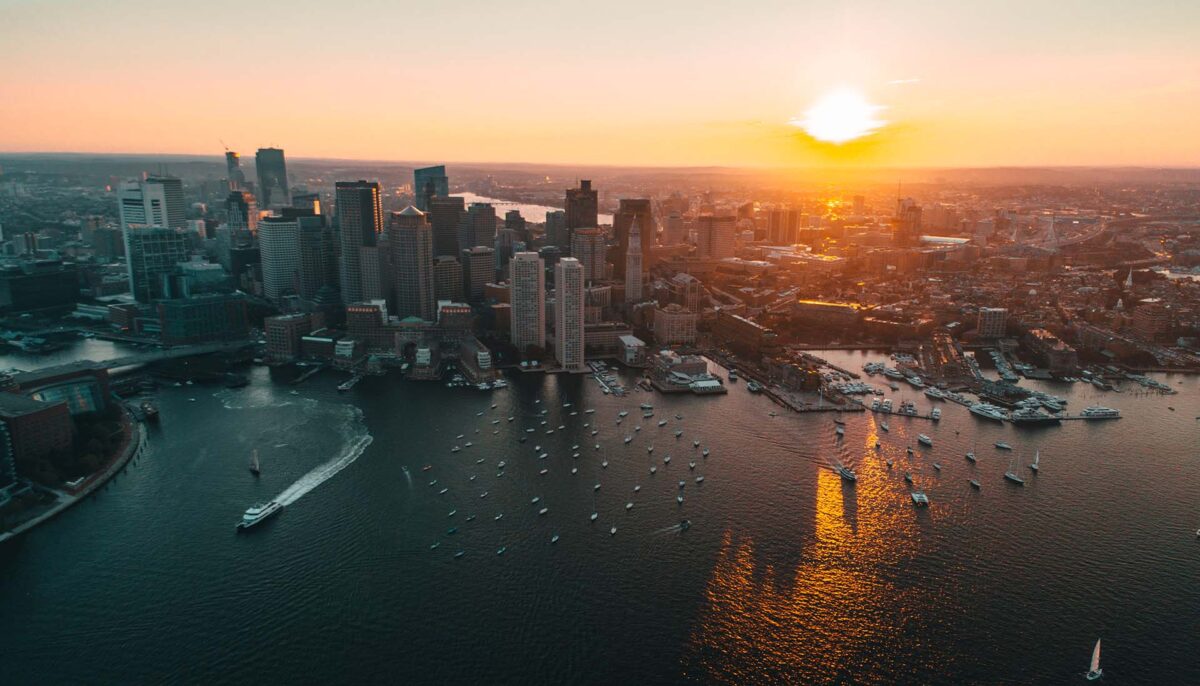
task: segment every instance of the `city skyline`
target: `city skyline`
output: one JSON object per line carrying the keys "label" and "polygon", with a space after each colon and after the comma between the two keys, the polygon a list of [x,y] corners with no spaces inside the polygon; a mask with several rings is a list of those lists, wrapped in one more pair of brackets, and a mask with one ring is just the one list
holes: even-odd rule
{"label": "city skyline", "polygon": [[[0,60],[23,67],[0,77],[0,151],[203,153],[224,143],[245,153],[263,146],[285,147],[293,158],[424,159],[452,162],[766,167],[859,166],[1190,165],[1200,154],[1200,136],[1188,122],[1200,105],[1200,92],[1191,73],[1200,56],[1189,29],[1200,23],[1198,6],[1164,2],[1039,6],[1029,1],[999,9],[973,3],[898,6],[759,3],[747,8],[666,4],[651,9],[617,1],[598,13],[569,7],[547,12],[526,4],[429,8],[415,21],[400,8],[377,6],[353,15],[315,3],[286,7],[292,20],[272,29],[293,44],[325,45],[314,58],[250,49],[240,31],[215,31],[193,50],[176,49],[192,20],[179,9],[88,5],[76,2],[0,2]],[[283,6],[217,3],[212,16],[237,16],[241,27],[267,26]],[[872,109],[856,112],[865,135],[849,138],[812,124],[857,102]],[[369,109],[326,93],[321,86],[354,71],[346,85],[378,91]],[[282,114],[271,94],[314,88],[305,106]],[[415,56],[435,47],[446,58],[432,66]],[[417,109],[404,102],[414,90],[425,95]],[[581,39],[594,48],[579,53]]]}

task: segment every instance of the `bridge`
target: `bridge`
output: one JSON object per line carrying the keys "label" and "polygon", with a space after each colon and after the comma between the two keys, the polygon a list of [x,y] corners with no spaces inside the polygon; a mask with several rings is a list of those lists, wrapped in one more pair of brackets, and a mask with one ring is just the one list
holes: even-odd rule
{"label": "bridge", "polygon": [[238,351],[253,344],[247,341],[237,341],[200,344],[175,347],[132,354],[95,362],[107,368],[138,366],[166,360],[207,354]]}

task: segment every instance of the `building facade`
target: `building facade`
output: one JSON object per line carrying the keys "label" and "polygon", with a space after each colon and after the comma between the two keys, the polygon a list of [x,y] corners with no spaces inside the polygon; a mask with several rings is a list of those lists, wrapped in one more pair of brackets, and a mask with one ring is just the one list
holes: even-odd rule
{"label": "building facade", "polygon": [[576,372],[585,371],[584,298],[584,270],[582,264],[576,258],[562,258],[555,268],[555,353],[560,366],[567,371]]}
{"label": "building facade", "polygon": [[545,349],[545,320],[546,316],[544,263],[537,253],[529,252],[523,252],[515,254],[510,264],[512,290],[511,297],[511,339],[514,346],[523,354],[530,347]]}

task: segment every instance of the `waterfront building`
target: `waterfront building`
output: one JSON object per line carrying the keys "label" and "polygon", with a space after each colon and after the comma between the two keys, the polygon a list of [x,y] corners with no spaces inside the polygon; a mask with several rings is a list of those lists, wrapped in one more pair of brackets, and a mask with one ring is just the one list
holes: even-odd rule
{"label": "waterfront building", "polygon": [[245,339],[249,330],[245,296],[239,292],[225,293],[209,293],[157,301],[156,307],[163,345],[185,345],[218,341],[231,341]]}
{"label": "waterfront building", "polygon": [[697,257],[718,260],[733,257],[735,252],[736,216],[732,215],[702,215],[696,219],[696,235]]}
{"label": "waterfront building", "polygon": [[464,249],[479,246],[494,247],[497,230],[497,220],[494,206],[488,203],[472,203],[466,210],[461,219],[459,230],[459,248]]}
{"label": "waterfront building", "polygon": [[322,327],[314,326],[313,315],[306,313],[295,313],[264,318],[264,336],[266,340],[266,358],[269,363],[279,363],[290,362],[300,358],[302,354],[302,341],[304,337]]}
{"label": "waterfront building", "polygon": [[673,303],[663,307],[657,307],[654,311],[654,331],[655,341],[659,346],[688,345],[694,344],[697,339],[697,314],[684,308],[677,304]]}
{"label": "waterfront building", "polygon": [[642,255],[639,220],[635,217],[630,228],[630,234],[625,255],[625,302],[640,302],[643,297],[643,284]]}
{"label": "waterfront building", "polygon": [[555,353],[560,366],[567,371],[580,372],[585,371],[584,330],[584,270],[580,261],[574,258],[562,258],[555,268]]}
{"label": "waterfront building", "polygon": [[631,228],[636,220],[640,230],[641,253],[645,268],[652,266],[652,249],[655,243],[656,231],[653,215],[651,201],[644,198],[626,198],[620,200],[618,209],[613,218],[613,231],[617,247],[616,252],[618,259],[614,260],[618,278],[625,278],[625,266],[623,257],[627,254]]}
{"label": "waterfront building", "polygon": [[1005,336],[1008,313],[1007,308],[982,307],[978,310],[976,331],[979,338],[998,338]]}
{"label": "waterfront building", "polygon": [[483,302],[485,295],[485,287],[495,279],[496,267],[494,248],[485,246],[476,246],[462,250],[463,287],[467,301],[471,303]]}
{"label": "waterfront building", "polygon": [[565,206],[565,227],[568,233],[563,239],[563,243],[559,247],[565,247],[566,242],[570,240],[570,235],[574,230],[582,228],[590,228],[598,226],[598,192],[592,188],[591,180],[580,180],[579,188],[566,189]]}
{"label": "waterfront building", "polygon": [[43,401],[8,392],[0,392],[0,423],[4,425],[7,440],[0,443],[5,450],[0,455],[0,488],[12,482],[18,472],[27,473],[32,472],[36,461],[55,452],[71,450],[74,437],[74,426],[67,402],[59,400]]}
{"label": "waterfront building", "polygon": [[9,314],[32,312],[64,312],[70,310],[80,298],[80,277],[78,267],[55,259],[23,259],[13,264],[8,264],[0,267],[0,313]]}
{"label": "waterfront building", "polygon": [[777,345],[777,337],[774,331],[742,316],[733,314],[718,308],[713,326],[713,333],[717,340],[727,344],[739,353],[756,357],[773,352]]}
{"label": "waterfront building", "polygon": [[1046,329],[1037,328],[1029,331],[1025,337],[1026,344],[1044,367],[1052,373],[1071,373],[1078,367],[1078,357],[1074,348]]}
{"label": "waterfront building", "polygon": [[354,182],[336,182],[335,187],[335,208],[339,224],[341,254],[340,277],[343,302],[350,303],[362,301],[368,292],[364,288],[364,272],[374,284],[369,290],[378,292],[378,255],[372,250],[363,251],[363,248],[374,248],[383,229],[383,214],[379,183],[362,180]]}
{"label": "waterfront building", "polygon": [[432,230],[424,213],[412,205],[401,211],[392,213],[388,229],[391,254],[391,283],[394,289],[395,315],[401,318],[415,316],[427,321],[434,321],[436,299],[433,269],[433,241]]}
{"label": "waterfront building", "polygon": [[[510,264],[511,274],[511,341],[521,353],[525,353],[530,347],[545,349],[545,320],[546,316],[545,295],[545,278],[544,263],[538,254],[533,252],[522,252],[514,255]],[[579,304],[582,305],[582,293]],[[582,267],[579,274],[582,278]]]}
{"label": "waterfront building", "polygon": [[622,362],[627,366],[634,367],[640,367],[645,365],[646,359],[646,344],[638,338],[632,335],[622,335],[619,339],[622,353],[621,358]]}
{"label": "waterfront building", "polygon": [[414,182],[413,186],[414,202],[417,209],[423,212],[428,212],[431,208],[431,199],[436,196],[444,197],[449,196],[449,184],[444,165],[440,165],[414,169]]}
{"label": "waterfront building", "polygon": [[256,170],[258,181],[257,192],[262,208],[273,209],[289,205],[291,201],[289,190],[284,150],[275,148],[260,148],[256,153]]}
{"label": "waterfront building", "polygon": [[571,238],[571,256],[580,261],[584,270],[585,280],[589,282],[604,279],[606,274],[606,240],[603,230],[594,227],[592,228],[579,228],[574,231]]}

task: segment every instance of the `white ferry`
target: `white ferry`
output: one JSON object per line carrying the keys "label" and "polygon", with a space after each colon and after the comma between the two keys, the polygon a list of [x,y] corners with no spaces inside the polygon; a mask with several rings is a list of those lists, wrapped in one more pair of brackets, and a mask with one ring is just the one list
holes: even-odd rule
{"label": "white ferry", "polygon": [[260,523],[273,516],[282,510],[283,505],[276,501],[272,501],[265,505],[255,505],[247,509],[243,516],[242,521],[237,524],[237,530],[243,530],[248,529]]}

